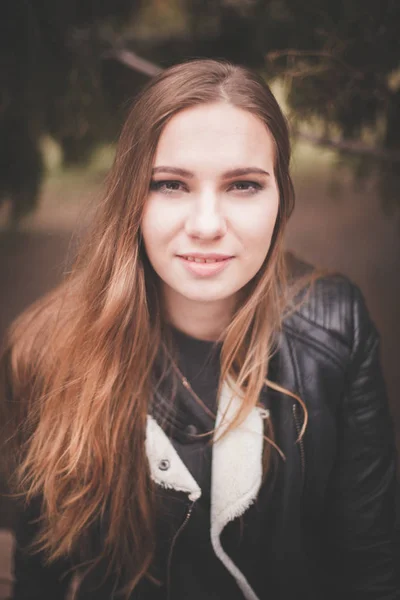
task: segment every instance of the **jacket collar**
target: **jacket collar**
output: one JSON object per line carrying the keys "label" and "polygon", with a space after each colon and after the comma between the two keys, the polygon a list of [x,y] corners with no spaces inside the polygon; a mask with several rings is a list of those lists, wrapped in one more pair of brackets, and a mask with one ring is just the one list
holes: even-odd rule
{"label": "jacket collar", "polygon": [[[243,514],[256,499],[262,482],[263,420],[270,413],[262,409],[254,408],[242,423],[224,435],[221,440],[221,435],[234,419],[241,404],[240,394],[234,389],[234,385],[224,382],[219,400],[213,449],[211,485],[211,542],[216,555],[235,578],[245,597],[250,600],[257,600],[257,597],[244,576],[222,548],[220,537],[224,528],[229,522]],[[147,425],[146,450],[152,479],[160,486],[187,493],[190,500],[194,502],[201,497],[201,489],[179,456],[168,437],[152,416],[148,416]]]}

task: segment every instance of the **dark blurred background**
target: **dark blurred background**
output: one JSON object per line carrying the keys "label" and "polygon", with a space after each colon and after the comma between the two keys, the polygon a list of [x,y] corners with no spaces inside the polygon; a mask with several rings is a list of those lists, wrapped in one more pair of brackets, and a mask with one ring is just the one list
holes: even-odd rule
{"label": "dark blurred background", "polygon": [[[287,233],[287,247],[312,264],[340,271],[353,279],[361,288],[382,338],[382,358],[398,443],[400,448],[400,66],[400,0],[209,0],[2,0],[0,26],[0,338],[9,324],[27,305],[57,283],[73,257],[75,245],[101,195],[104,177],[112,161],[115,142],[129,102],[144,83],[161,69],[189,57],[221,57],[256,69],[271,85],[290,121],[294,149],[293,172],[297,193],[297,205]],[[13,505],[4,495],[0,499],[0,598],[6,597],[10,587]]]}

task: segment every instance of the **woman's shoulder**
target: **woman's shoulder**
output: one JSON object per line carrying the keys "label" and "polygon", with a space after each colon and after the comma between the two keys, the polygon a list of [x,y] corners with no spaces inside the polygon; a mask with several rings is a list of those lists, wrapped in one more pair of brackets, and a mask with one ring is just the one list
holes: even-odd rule
{"label": "woman's shoulder", "polygon": [[289,285],[293,290],[291,306],[284,321],[284,328],[288,331],[300,336],[311,338],[320,338],[326,340],[333,339],[345,345],[352,353],[362,341],[372,335],[376,336],[376,331],[372,321],[363,295],[359,287],[345,275],[337,272],[321,270],[290,255],[288,259],[288,265]]}

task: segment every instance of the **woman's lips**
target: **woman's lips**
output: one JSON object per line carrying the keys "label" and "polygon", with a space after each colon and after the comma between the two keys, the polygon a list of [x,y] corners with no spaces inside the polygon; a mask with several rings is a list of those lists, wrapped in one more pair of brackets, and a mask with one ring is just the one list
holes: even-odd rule
{"label": "woman's lips", "polygon": [[178,258],[186,269],[191,273],[201,277],[207,277],[218,274],[228,266],[233,259],[233,256],[222,256],[212,255],[199,257],[198,255],[188,255],[186,256],[178,256]]}

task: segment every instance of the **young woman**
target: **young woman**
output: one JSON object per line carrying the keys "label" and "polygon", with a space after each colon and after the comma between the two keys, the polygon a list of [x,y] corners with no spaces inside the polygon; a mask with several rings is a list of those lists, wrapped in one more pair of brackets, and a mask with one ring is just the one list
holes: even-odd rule
{"label": "young woman", "polygon": [[5,390],[4,421],[16,489],[25,501],[17,528],[14,600],[63,599],[75,572],[75,597],[81,600],[124,598],[136,600],[265,599],[312,599],[391,600],[400,598],[393,561],[394,493],[394,443],[378,356],[378,339],[358,289],[341,276],[315,276],[312,270],[283,256],[283,235],[294,201],[289,169],[289,139],[284,117],[266,84],[247,70],[217,61],[201,60],[172,67],[154,79],[137,99],[123,129],[104,200],[72,270],[58,288],[22,315],[11,328],[3,358]]}

